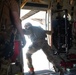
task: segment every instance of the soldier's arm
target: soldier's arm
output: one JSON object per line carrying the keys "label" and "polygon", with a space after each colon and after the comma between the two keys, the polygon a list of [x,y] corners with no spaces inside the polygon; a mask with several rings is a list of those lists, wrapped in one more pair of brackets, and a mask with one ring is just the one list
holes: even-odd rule
{"label": "soldier's arm", "polygon": [[22,38],[23,37],[24,37],[23,31],[22,30],[22,26],[19,14],[19,10],[18,3],[17,4],[16,0],[10,0],[10,5],[11,15],[13,19],[13,21],[18,31]]}
{"label": "soldier's arm", "polygon": [[24,29],[23,28],[23,33],[26,34],[26,30]]}
{"label": "soldier's arm", "polygon": [[14,0],[9,1],[11,2],[11,8],[10,6],[11,10],[10,8],[11,12],[11,15],[13,19],[15,25],[21,37],[24,44],[25,44],[26,41],[25,40],[24,34],[22,28],[22,26],[19,14],[18,3]]}

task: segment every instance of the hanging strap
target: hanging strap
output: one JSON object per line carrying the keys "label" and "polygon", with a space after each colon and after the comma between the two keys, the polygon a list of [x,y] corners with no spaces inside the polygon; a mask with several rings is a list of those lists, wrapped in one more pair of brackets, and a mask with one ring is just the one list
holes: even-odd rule
{"label": "hanging strap", "polygon": [[1,8],[0,12],[1,10],[0,15],[0,33],[2,30],[2,20],[1,22],[2,18],[4,5],[4,1],[6,0],[1,0]]}
{"label": "hanging strap", "polygon": [[1,4],[2,2],[2,5],[0,15],[0,23],[1,21],[3,10],[4,4],[4,0],[2,0]]}

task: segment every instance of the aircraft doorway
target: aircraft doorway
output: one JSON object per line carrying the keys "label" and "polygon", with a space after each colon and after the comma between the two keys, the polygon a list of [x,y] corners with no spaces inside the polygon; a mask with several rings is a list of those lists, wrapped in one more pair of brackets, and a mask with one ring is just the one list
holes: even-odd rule
{"label": "aircraft doorway", "polygon": [[[39,50],[33,54],[32,57],[33,65],[35,69],[35,71],[44,70],[51,70],[49,69],[53,70],[51,62],[50,64],[42,50]],[[24,29],[24,24],[27,22],[31,22],[32,24],[36,26],[40,26],[44,29],[46,29],[45,19],[46,13],[46,11],[40,11],[38,12],[32,16],[22,21],[22,26]],[[27,64],[26,60],[27,62],[26,58],[26,54],[28,46],[31,44],[30,38],[29,40],[27,36],[25,36],[26,40],[27,40],[27,44],[26,45],[23,49],[23,63],[24,67],[23,65],[24,69],[24,72],[28,72],[29,70]],[[24,14],[25,16],[25,12],[26,14],[31,10],[21,10],[21,18]]]}

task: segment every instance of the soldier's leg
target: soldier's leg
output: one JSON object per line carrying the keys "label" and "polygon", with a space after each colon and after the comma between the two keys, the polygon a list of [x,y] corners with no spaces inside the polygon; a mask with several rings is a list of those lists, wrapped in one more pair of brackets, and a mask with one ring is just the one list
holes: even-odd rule
{"label": "soldier's leg", "polygon": [[37,49],[32,46],[30,46],[26,54],[27,64],[30,71],[31,72],[35,71],[34,70],[34,68],[32,62],[32,58],[31,57],[33,53],[37,51]]}
{"label": "soldier's leg", "polygon": [[43,49],[43,51],[46,55],[49,61],[53,64],[54,68],[56,68],[61,72],[60,75],[64,75],[63,72],[63,70],[61,66],[60,65],[60,59],[55,55],[53,55],[53,51],[49,45],[46,43],[48,42],[44,43],[44,45],[42,49]]}

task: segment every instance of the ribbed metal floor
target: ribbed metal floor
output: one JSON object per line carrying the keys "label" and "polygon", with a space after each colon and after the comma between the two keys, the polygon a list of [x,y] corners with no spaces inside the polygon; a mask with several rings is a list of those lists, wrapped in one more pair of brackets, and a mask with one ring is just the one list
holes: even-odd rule
{"label": "ribbed metal floor", "polygon": [[[55,72],[48,70],[41,70],[39,71],[35,71],[35,74],[38,75],[50,75],[50,74]],[[25,73],[24,75],[31,75],[29,73]]]}
{"label": "ribbed metal floor", "polygon": [[[34,72],[37,73],[34,75],[59,75],[59,73],[56,73],[52,71],[48,70],[42,70]],[[68,73],[67,71],[64,75],[76,75],[76,68],[71,69]],[[24,75],[31,75],[28,73],[24,73]]]}

